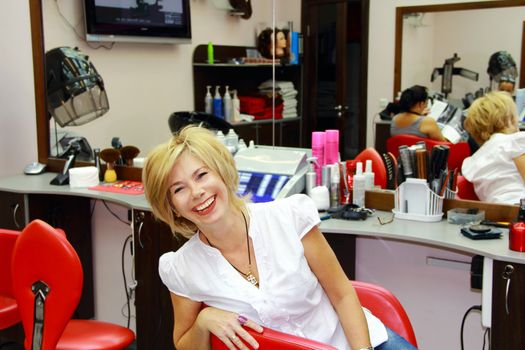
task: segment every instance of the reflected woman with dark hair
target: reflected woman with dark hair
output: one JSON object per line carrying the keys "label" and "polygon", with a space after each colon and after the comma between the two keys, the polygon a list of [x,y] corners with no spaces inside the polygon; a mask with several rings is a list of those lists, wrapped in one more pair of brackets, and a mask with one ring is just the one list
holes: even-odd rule
{"label": "reflected woman with dark hair", "polygon": [[283,29],[275,28],[275,31],[268,27],[262,31],[258,36],[257,41],[257,48],[261,55],[266,58],[273,58],[273,52],[275,49],[275,58],[289,57],[290,54],[287,40],[289,31],[287,29]]}
{"label": "reflected woman with dark hair", "polygon": [[400,113],[394,116],[391,125],[391,136],[402,134],[409,134],[440,141],[446,141],[442,134],[436,121],[431,117],[427,116],[428,112],[427,106],[428,100],[428,93],[426,88],[422,86],[416,85],[403,91],[399,103]]}

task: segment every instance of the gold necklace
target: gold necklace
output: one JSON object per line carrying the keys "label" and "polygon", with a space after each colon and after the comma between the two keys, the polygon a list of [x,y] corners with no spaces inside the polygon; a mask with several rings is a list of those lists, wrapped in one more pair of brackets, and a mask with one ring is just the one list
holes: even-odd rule
{"label": "gold necklace", "polygon": [[[249,282],[256,287],[258,287],[258,281],[255,275],[252,273],[251,256],[249,244],[249,240],[248,231],[247,221],[243,212],[241,212],[245,225],[247,248],[249,264],[247,273],[242,272],[229,261],[226,259],[231,266],[238,272]],[[216,249],[218,249],[209,241],[207,237],[203,234],[208,244],[212,247]]]}

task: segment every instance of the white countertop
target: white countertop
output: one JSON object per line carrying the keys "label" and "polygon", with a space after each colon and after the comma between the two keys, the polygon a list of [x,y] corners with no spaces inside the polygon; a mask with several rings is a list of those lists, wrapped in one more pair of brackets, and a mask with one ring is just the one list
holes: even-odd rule
{"label": "white countertop", "polygon": [[[508,230],[503,230],[502,238],[489,240],[472,240],[463,236],[460,232],[461,226],[450,224],[444,219],[439,222],[429,223],[398,219],[394,219],[391,223],[384,225],[380,224],[376,217],[390,217],[391,213],[379,211],[364,221],[351,221],[332,219],[322,221],[320,228],[323,232],[382,238],[424,244],[481,255],[497,260],[525,264],[525,252],[516,252],[508,249]],[[79,196],[119,203],[131,209],[145,210],[149,211],[151,209],[144,195],[131,195],[97,191],[85,189],[71,189],[68,185],[62,186],[56,186],[48,184],[57,175],[53,173],[45,173],[40,175],[16,175],[8,177],[0,178],[0,191],[12,192],[24,194],[42,194]]]}
{"label": "white countertop", "polygon": [[50,185],[50,181],[58,174],[54,173],[44,173],[37,175],[25,175],[23,174],[0,178],[0,190],[5,191],[26,194],[39,194],[62,195],[79,196],[109,201],[121,204],[131,209],[146,210],[150,211],[151,209],[144,195],[132,195],[90,190],[86,188],[71,188],[67,185],[60,186]]}

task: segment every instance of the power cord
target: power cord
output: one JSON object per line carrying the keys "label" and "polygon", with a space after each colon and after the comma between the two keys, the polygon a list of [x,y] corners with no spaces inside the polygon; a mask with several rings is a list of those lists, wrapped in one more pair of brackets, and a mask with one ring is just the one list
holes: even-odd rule
{"label": "power cord", "polygon": [[490,328],[486,328],[485,333],[484,331],[483,342],[482,350],[485,350],[485,344],[487,339],[488,343],[488,349],[490,350]]}
{"label": "power cord", "polygon": [[466,318],[471,311],[477,310],[481,312],[481,305],[475,305],[473,306],[472,306],[466,311],[464,315],[461,323],[460,338],[461,346],[461,350],[464,350],[464,342],[463,338],[464,328]]}
{"label": "power cord", "polygon": [[125,272],[125,264],[124,259],[126,246],[128,242],[132,238],[132,234],[126,237],[126,238],[123,245],[121,255],[121,266],[125,292],[126,296],[126,300],[127,316],[127,328],[130,328],[131,314],[131,309],[130,305],[131,299],[131,295],[133,292],[136,286],[130,287],[129,286],[130,290],[128,292],[128,287],[127,280]]}
{"label": "power cord", "polygon": [[110,214],[111,214],[117,219],[121,222],[128,226],[132,224],[131,223],[127,221],[122,219],[114,212],[110,209],[106,202],[106,201],[103,200],[102,202]]}
{"label": "power cord", "polygon": [[59,15],[60,15],[62,19],[73,31],[78,38],[86,43],[87,46],[93,49],[98,49],[103,48],[108,50],[112,49],[115,43],[116,42],[111,42],[108,46],[101,44],[97,46],[94,46],[89,43],[82,35],[78,33],[77,28],[80,24],[74,25],[66,18],[62,12],[58,2],[58,0],[55,0],[55,4]]}

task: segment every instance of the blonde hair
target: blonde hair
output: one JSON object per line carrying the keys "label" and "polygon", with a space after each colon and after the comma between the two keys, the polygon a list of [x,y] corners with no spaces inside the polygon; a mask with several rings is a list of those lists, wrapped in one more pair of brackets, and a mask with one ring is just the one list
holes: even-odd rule
{"label": "blonde hair", "polygon": [[517,131],[517,123],[518,119],[516,106],[510,94],[503,91],[489,92],[481,98],[476,99],[468,110],[468,114],[464,123],[464,127],[474,139],[477,143],[482,144],[488,140],[493,133],[512,133]]}
{"label": "blonde hair", "polygon": [[229,201],[234,208],[240,211],[246,211],[245,202],[236,195],[239,179],[234,160],[228,149],[219,141],[212,132],[202,127],[190,125],[173,135],[169,142],[159,145],[149,153],[143,170],[142,177],[145,189],[145,195],[152,208],[154,216],[169,225],[173,233],[177,233],[185,237],[189,238],[195,234],[197,227],[194,223],[176,214],[171,202],[169,190],[170,185],[169,179],[175,164],[183,152],[188,152],[203,162],[209,170],[219,176],[226,185]]}

